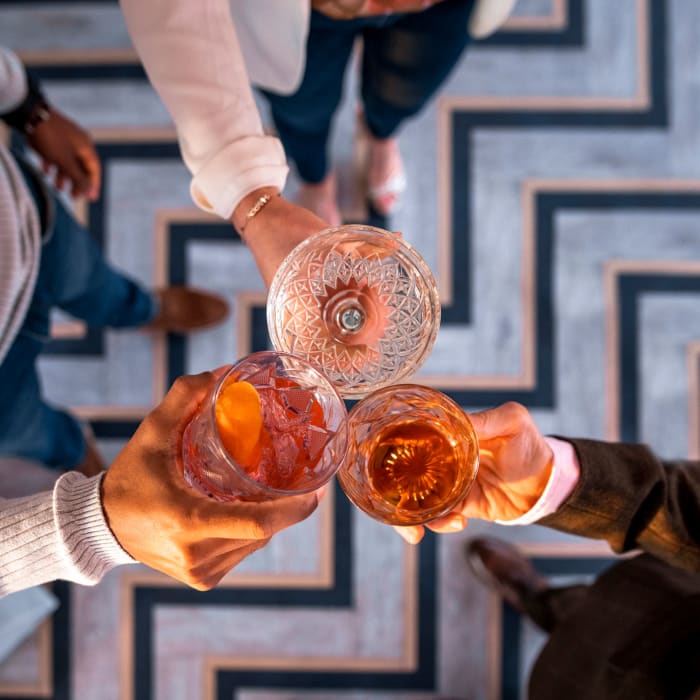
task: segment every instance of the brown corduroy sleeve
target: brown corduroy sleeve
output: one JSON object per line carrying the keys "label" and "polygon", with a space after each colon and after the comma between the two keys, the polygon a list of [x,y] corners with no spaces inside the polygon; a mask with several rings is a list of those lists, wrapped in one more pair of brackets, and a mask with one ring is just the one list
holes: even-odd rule
{"label": "brown corduroy sleeve", "polygon": [[700,572],[700,462],[688,461],[663,462],[644,446],[598,442],[589,440],[562,438],[572,442],[581,466],[579,481],[571,494],[555,513],[537,522],[561,531],[587,537],[607,540],[617,553],[640,548],[672,564]]}

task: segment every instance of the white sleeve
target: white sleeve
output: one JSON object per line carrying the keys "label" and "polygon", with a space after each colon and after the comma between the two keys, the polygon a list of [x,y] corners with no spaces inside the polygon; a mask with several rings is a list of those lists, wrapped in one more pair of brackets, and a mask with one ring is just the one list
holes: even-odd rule
{"label": "white sleeve", "polygon": [[283,187],[288,170],[282,146],[277,138],[264,135],[227,0],[119,0],[130,35],[150,79],[174,120],[184,161],[192,173],[191,192],[194,201],[202,208],[227,219],[243,197],[261,186]]}
{"label": "white sleeve", "polygon": [[28,88],[25,70],[22,63],[15,53],[7,48],[0,46],[0,114],[4,114],[12,111],[18,107],[23,102],[27,95]]}
{"label": "white sleeve", "polygon": [[97,583],[105,573],[115,566],[135,562],[121,547],[107,525],[102,509],[100,495],[101,476],[88,479],[77,472],[69,472],[58,479],[53,490],[22,498],[0,500],[0,596],[22,589],[57,579],[62,579],[89,585]]}

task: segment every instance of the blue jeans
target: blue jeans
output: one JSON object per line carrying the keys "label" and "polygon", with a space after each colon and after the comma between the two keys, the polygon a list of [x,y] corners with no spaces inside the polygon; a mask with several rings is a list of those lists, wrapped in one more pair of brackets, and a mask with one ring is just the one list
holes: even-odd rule
{"label": "blue jeans", "polygon": [[109,266],[92,237],[72,216],[52,191],[43,192],[29,168],[18,161],[38,209],[49,210],[49,219],[41,251],[40,268],[32,300],[23,324],[0,367],[0,454],[24,457],[58,469],[69,469],[79,465],[85,456],[86,444],[80,422],[69,413],[47,404],[42,398],[40,382],[36,367],[37,357],[49,339],[51,308],[57,307],[95,327],[133,327],[145,324],[155,316],[157,309],[154,297],[140,286]]}
{"label": "blue jeans", "polygon": [[420,12],[363,17],[349,20],[337,20],[312,10],[310,30],[307,42],[305,73],[298,90],[290,96],[263,91],[270,104],[274,123],[288,158],[295,163],[300,176],[305,182],[316,183],[324,179],[329,169],[327,147],[332,120],[342,96],[344,75],[356,38],[363,36],[361,91],[365,119],[370,132],[377,138],[387,138],[393,135],[404,120],[417,114],[438,89],[458,61],[469,42],[467,25],[475,0],[444,0]]}

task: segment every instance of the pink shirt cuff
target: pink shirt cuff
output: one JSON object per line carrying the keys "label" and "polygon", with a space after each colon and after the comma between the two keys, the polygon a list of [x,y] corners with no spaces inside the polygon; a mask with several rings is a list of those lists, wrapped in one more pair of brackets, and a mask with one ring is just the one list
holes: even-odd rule
{"label": "pink shirt cuff", "polygon": [[516,519],[506,521],[500,520],[494,521],[502,525],[526,525],[535,523],[542,518],[555,512],[571,493],[578,482],[580,467],[575,451],[571,443],[551,437],[544,438],[554,452],[552,473],[543,493],[533,507],[526,513]]}

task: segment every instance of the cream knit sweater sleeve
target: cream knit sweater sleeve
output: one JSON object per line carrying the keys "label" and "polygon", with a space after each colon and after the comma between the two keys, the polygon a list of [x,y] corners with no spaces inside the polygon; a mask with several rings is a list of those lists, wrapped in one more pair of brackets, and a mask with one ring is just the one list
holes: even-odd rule
{"label": "cream knit sweater sleeve", "polygon": [[69,472],[58,479],[53,490],[22,498],[12,499],[0,499],[0,596],[22,589],[57,579],[62,579],[91,586],[101,580],[105,573],[117,565],[136,562],[120,546],[108,527],[102,509],[100,497],[101,476],[88,479],[77,472]]}

